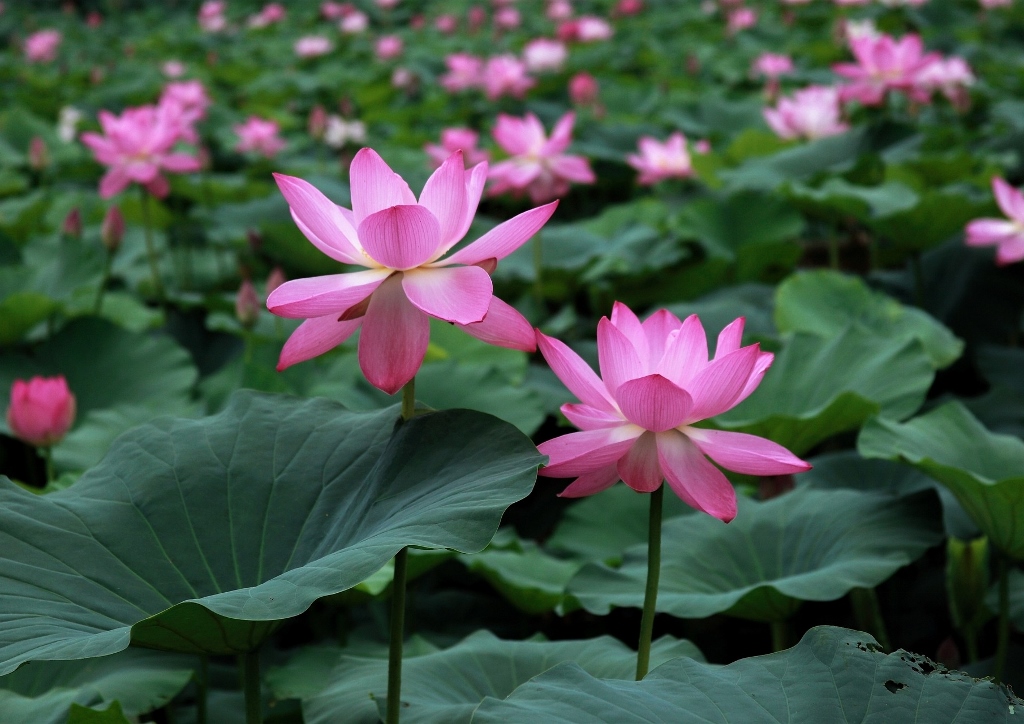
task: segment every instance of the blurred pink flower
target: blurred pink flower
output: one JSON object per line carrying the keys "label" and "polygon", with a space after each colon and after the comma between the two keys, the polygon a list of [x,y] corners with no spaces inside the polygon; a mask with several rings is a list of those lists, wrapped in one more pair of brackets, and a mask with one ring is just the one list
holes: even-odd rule
{"label": "blurred pink flower", "polygon": [[158,105],[173,107],[171,112],[177,114],[179,121],[179,133],[182,139],[191,143],[197,143],[198,137],[193,125],[205,117],[207,109],[211,102],[202,83],[197,80],[170,82],[164,87]]}
{"label": "blurred pink flower", "polygon": [[993,9],[1001,7],[1007,7],[1012,6],[1013,0],[979,0],[980,6],[984,9]]}
{"label": "blurred pink flower", "polygon": [[550,0],[546,9],[546,14],[549,19],[554,20],[564,20],[570,18],[574,13],[573,6],[569,0]]}
{"label": "blurred pink flower", "polygon": [[848,130],[849,125],[842,121],[839,90],[833,87],[819,86],[810,86],[794,93],[792,98],[781,98],[776,107],[763,109],[763,114],[767,123],[780,138],[787,139],[803,138],[814,139],[840,134]]}
{"label": "blurred pink flower", "polygon": [[375,0],[378,7],[389,10],[394,8],[399,4],[400,0]]}
{"label": "blurred pink flower", "polygon": [[456,92],[481,86],[484,61],[479,57],[464,53],[455,53],[447,56],[444,61],[449,71],[439,79],[441,86],[450,92]]}
{"label": "blurred pink flower", "polygon": [[369,27],[369,19],[366,14],[357,10],[355,10],[344,16],[339,25],[339,29],[342,33],[349,34],[358,34],[363,32]]}
{"label": "blurred pink flower", "polygon": [[321,36],[305,36],[298,39],[294,45],[294,51],[297,56],[301,58],[308,58],[321,56],[330,53],[333,49],[333,44],[327,37]]}
{"label": "blurred pink flower", "polygon": [[458,28],[458,17],[453,14],[442,14],[435,19],[434,25],[437,30],[445,34],[453,34]]}
{"label": "blurred pink flower", "polygon": [[286,11],[283,5],[279,3],[269,3],[262,8],[260,12],[250,17],[247,24],[251,28],[263,28],[275,23],[282,21],[286,15]]}
{"label": "blurred pink flower", "polygon": [[564,115],[555,125],[549,140],[539,119],[532,112],[521,118],[500,114],[492,133],[496,142],[511,157],[491,167],[489,195],[496,195],[507,192],[527,192],[534,203],[541,203],[559,198],[568,192],[571,182],[589,184],[597,181],[586,157],[564,154],[571,141],[575,115],[571,112]]}
{"label": "blurred pink flower", "polygon": [[424,149],[430,158],[433,167],[437,168],[456,151],[462,151],[465,164],[472,166],[489,160],[490,155],[487,150],[477,148],[479,134],[467,128],[447,128],[442,131],[440,145],[434,144],[425,144]]}
{"label": "blurred pink flower", "polygon": [[579,72],[570,79],[568,86],[569,95],[573,104],[579,106],[591,106],[597,101],[599,90],[598,82],[591,74],[584,72]]}
{"label": "blurred pink flower", "polygon": [[471,6],[467,12],[467,18],[470,31],[475,31],[482,27],[486,22],[487,17],[486,10],[479,6]]}
{"label": "blurred pink flower", "polygon": [[680,132],[675,132],[663,143],[649,136],[641,137],[638,142],[639,154],[631,154],[627,156],[627,163],[640,172],[638,183],[642,185],[650,185],[669,178],[687,178],[695,175],[687,148],[685,135]]}
{"label": "blurred pink flower", "polygon": [[783,75],[791,73],[793,69],[792,59],[788,55],[784,55],[765,52],[756,58],[752,66],[752,70],[756,75],[763,76],[770,79],[776,79]]}
{"label": "blurred pink flower", "polygon": [[615,8],[615,14],[621,16],[627,16],[639,14],[643,10],[644,6],[642,0],[619,0]]}
{"label": "blurred pink flower", "polygon": [[162,71],[165,76],[169,78],[176,78],[180,77],[185,73],[186,67],[182,62],[175,60],[167,60],[162,66]]}
{"label": "blurred pink flower", "polygon": [[456,152],[428,179],[418,201],[405,182],[372,149],[364,148],[355,155],[350,168],[352,211],[338,206],[302,179],[274,174],[299,229],[319,250],[339,262],[367,268],[362,271],[285,282],[271,294],[266,305],[277,316],[306,319],[291,336],[280,353],[279,370],[327,352],[362,327],[358,347],[359,364],[369,383],[392,395],[416,375],[429,343],[429,317],[442,318],[487,343],[530,351],[535,345],[531,325],[513,308],[494,296],[490,276],[498,261],[522,245],[548,221],[557,203],[531,209],[501,224],[471,244],[445,257],[467,232],[473,220],[487,174],[486,162],[465,171],[461,152]]}
{"label": "blurred pink flower", "polygon": [[279,126],[275,121],[263,119],[251,115],[243,124],[236,125],[232,128],[240,139],[235,148],[240,152],[257,152],[268,158],[272,157],[285,147],[285,140],[278,138]]}
{"label": "blurred pink flower", "polygon": [[522,98],[527,90],[533,87],[536,81],[528,75],[525,63],[509,53],[488,58],[482,71],[481,77],[482,83],[486,96],[491,100],[496,100],[505,95],[510,95],[517,98]]}
{"label": "blurred pink flower", "polygon": [[261,301],[253,285],[248,278],[244,279],[236,295],[235,306],[236,318],[243,327],[250,329],[255,325],[258,319],[261,308]]}
{"label": "blurred pink flower", "polygon": [[642,323],[626,305],[615,303],[611,317],[600,319],[597,339],[601,378],[566,344],[537,332],[538,346],[550,367],[581,403],[562,405],[562,413],[583,432],[570,433],[542,443],[538,449],[550,459],[539,475],[577,478],[560,496],[581,497],[602,491],[621,479],[636,492],[655,492],[666,479],[670,488],[688,505],[727,522],[736,515],[736,492],[726,477],[706,456],[728,470],[751,475],[783,475],[810,470],[810,466],[777,443],[749,434],[693,427],[697,423],[735,407],[756,389],[774,358],[756,345],[741,347],[744,318],[737,319],[720,333],[714,358],[709,361],[706,334],[696,314],[682,322],[667,310],[659,310]]}
{"label": "blurred pink flower", "polygon": [[521,17],[519,11],[513,7],[502,7],[494,13],[494,25],[500,29],[509,30],[517,28],[521,23]]}
{"label": "blurred pink flower", "polygon": [[322,17],[327,20],[339,20],[355,9],[351,2],[341,3],[328,1],[322,3],[320,7],[320,12]]}
{"label": "blurred pink flower", "polygon": [[268,296],[279,287],[287,281],[287,278],[280,266],[275,266],[271,271],[266,281],[266,292]]}
{"label": "blurred pink flower", "polygon": [[833,71],[839,75],[849,79],[853,82],[840,88],[840,97],[844,102],[855,100],[866,106],[881,104],[889,91],[901,91],[915,102],[927,103],[931,93],[918,85],[918,74],[929,64],[941,58],[935,53],[924,54],[921,38],[915,34],[908,34],[897,40],[887,34],[876,37],[859,37],[851,40],[850,44],[857,63],[841,63],[833,66]]}
{"label": "blurred pink flower", "polygon": [[525,46],[523,52],[523,59],[529,72],[557,72],[561,70],[568,56],[568,51],[565,45],[561,41],[545,38],[538,38],[528,42]]}
{"label": "blurred pink flower", "polygon": [[399,36],[393,35],[386,35],[379,38],[375,44],[375,55],[380,60],[390,60],[398,57],[403,53],[404,45],[402,40]]}
{"label": "blurred pink flower", "polygon": [[110,198],[134,182],[143,186],[156,197],[165,197],[169,190],[168,183],[161,172],[186,173],[198,171],[201,167],[198,159],[184,153],[171,152],[180,135],[180,120],[177,109],[170,105],[129,107],[118,117],[104,110],[97,115],[104,134],[89,132],[81,134],[82,142],[91,149],[97,161],[107,166],[108,170],[100,182],[99,191],[101,198]]}
{"label": "blurred pink flower", "polygon": [[47,63],[56,60],[57,51],[62,41],[62,35],[58,30],[46,29],[35,32],[27,37],[24,44],[24,52],[26,60],[35,63]]}
{"label": "blurred pink flower", "polygon": [[996,259],[1000,266],[1024,260],[1024,195],[1001,178],[995,176],[992,180],[992,188],[997,203],[1008,219],[984,218],[974,220],[967,224],[965,243],[969,246],[997,246]]}
{"label": "blurred pink flower", "polygon": [[202,30],[209,32],[219,32],[225,29],[227,25],[227,21],[224,15],[226,8],[226,3],[220,0],[208,0],[200,6],[198,13],[198,22]]}
{"label": "blurred pink flower", "polygon": [[568,42],[573,41],[586,43],[606,40],[611,38],[614,33],[612,26],[604,19],[599,17],[586,15],[564,22],[559,25],[557,32],[559,39]]}
{"label": "blurred pink flower", "polygon": [[967,89],[975,83],[976,79],[970,67],[962,57],[952,56],[944,59],[937,59],[928,64],[917,73],[916,82],[919,87],[930,92],[939,91],[952,103],[959,109],[965,109],[969,104],[969,97]]}
{"label": "blurred pink flower", "polygon": [[758,18],[756,11],[751,8],[743,7],[739,7],[729,12],[727,18],[727,30],[728,34],[733,35],[743,30],[755,26]]}
{"label": "blurred pink flower", "polygon": [[27,381],[18,379],[12,385],[9,405],[6,416],[8,426],[15,437],[30,445],[37,447],[49,447],[63,439],[75,420],[76,410],[76,399],[69,389],[65,377],[61,375],[49,378],[37,376]]}

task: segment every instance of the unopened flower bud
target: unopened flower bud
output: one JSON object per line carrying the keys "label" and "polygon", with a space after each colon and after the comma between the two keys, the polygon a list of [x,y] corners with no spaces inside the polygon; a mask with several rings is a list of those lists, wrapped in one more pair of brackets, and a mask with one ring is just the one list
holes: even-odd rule
{"label": "unopened flower bud", "polygon": [[976,631],[992,616],[984,603],[989,583],[988,540],[984,537],[966,541],[951,537],[947,543],[947,586],[949,594],[950,614],[954,625],[961,631]]}
{"label": "unopened flower bud", "polygon": [[124,218],[117,205],[109,207],[105,215],[101,227],[101,241],[109,253],[113,254],[118,250],[122,242],[124,234],[125,226]]}
{"label": "unopened flower bud", "polygon": [[244,279],[237,294],[235,304],[236,316],[239,322],[247,329],[251,329],[257,321],[259,316],[261,304],[260,300],[252,283],[248,279]]}
{"label": "unopened flower bud", "polygon": [[45,378],[36,376],[28,380],[15,380],[11,390],[10,405],[7,411],[7,423],[15,437],[33,446],[44,447],[53,445],[63,438],[74,422],[76,410],[76,401],[63,376]]}
{"label": "unopened flower bud", "polygon": [[275,266],[269,275],[266,282],[266,291],[268,296],[279,287],[287,280],[286,276],[283,271],[279,266]]}
{"label": "unopened flower bud", "polygon": [[70,210],[63,222],[61,231],[62,235],[74,239],[81,239],[82,225],[81,214],[79,208],[75,207]]}
{"label": "unopened flower bud", "polygon": [[582,106],[588,106],[594,104],[597,99],[599,89],[597,80],[591,75],[585,72],[580,72],[571,78],[569,82],[569,94],[572,101],[575,105]]}
{"label": "unopened flower bud", "polygon": [[42,138],[38,136],[34,136],[30,141],[29,152],[29,164],[32,169],[36,171],[43,171],[49,164],[49,156],[47,147]]}
{"label": "unopened flower bud", "polygon": [[327,126],[327,114],[323,106],[317,105],[311,109],[308,120],[308,131],[311,137],[317,140],[322,139]]}
{"label": "unopened flower bud", "polygon": [[258,229],[251,228],[246,231],[247,242],[251,252],[258,254],[262,250],[263,242],[263,237]]}

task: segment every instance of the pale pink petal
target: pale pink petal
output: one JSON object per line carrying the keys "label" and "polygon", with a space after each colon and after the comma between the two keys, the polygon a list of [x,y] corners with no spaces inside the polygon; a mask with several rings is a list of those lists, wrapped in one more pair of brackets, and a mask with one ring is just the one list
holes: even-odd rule
{"label": "pale pink petal", "polygon": [[548,204],[524,212],[495,227],[474,242],[456,252],[439,263],[446,264],[461,264],[470,265],[479,263],[489,259],[501,259],[519,248],[544,226],[556,209],[559,202],[555,201]]}
{"label": "pale pink petal", "polygon": [[323,354],[345,341],[362,324],[362,318],[338,322],[337,315],[331,314],[323,317],[305,320],[292,334],[282,348],[276,370],[281,371],[293,365]]}
{"label": "pale pink petal", "polygon": [[659,459],[656,434],[650,432],[646,432],[633,443],[627,454],[620,458],[617,464],[618,475],[630,488],[642,493],[649,493],[658,489],[664,480],[664,476],[659,463]]}
{"label": "pale pink petal", "polygon": [[571,142],[572,132],[575,120],[575,113],[570,111],[562,116],[556,123],[549,138],[541,148],[539,155],[544,156],[554,156],[564,152]]}
{"label": "pale pink petal", "polygon": [[646,372],[641,363],[639,355],[628,338],[612,324],[608,318],[602,318],[599,323],[597,332],[598,352],[601,376],[609,393],[614,397],[618,388],[623,382],[644,376]]}
{"label": "pale pink petal", "polygon": [[386,267],[403,270],[415,268],[429,259],[439,244],[440,227],[437,220],[429,210],[422,206],[414,204],[393,206],[367,216],[359,225],[358,234],[364,249],[374,260]]}
{"label": "pale pink petal", "polygon": [[617,406],[602,380],[598,377],[586,362],[561,341],[537,331],[536,335],[538,346],[548,365],[565,386],[583,403],[602,410],[615,411]]}
{"label": "pale pink petal", "polygon": [[1019,222],[1024,222],[1024,195],[1000,177],[993,177],[992,182],[992,187],[997,203],[1001,209],[1009,218]]}
{"label": "pale pink petal", "polygon": [[462,239],[470,227],[475,216],[489,172],[489,165],[485,160],[466,172],[466,197],[465,216],[454,238],[453,244]]}
{"label": "pale pink petal", "polygon": [[[492,135],[501,148],[511,155],[523,155],[531,151],[531,144],[535,141],[535,134],[531,133],[524,120],[504,114],[499,114],[493,130]],[[543,130],[541,126],[541,135],[543,138]]]}
{"label": "pale pink petal", "polygon": [[644,432],[636,426],[625,424],[618,427],[570,433],[541,443],[538,447],[540,453],[549,457],[549,463],[541,468],[539,474],[548,477],[574,477],[613,464],[628,451],[635,439]]}
{"label": "pale pink petal", "polygon": [[582,475],[560,493],[558,497],[571,498],[582,497],[600,492],[612,486],[619,480],[618,472],[615,464]]}
{"label": "pale pink petal", "polygon": [[770,367],[774,360],[774,354],[769,352],[761,352],[758,357],[753,370],[748,379],[742,391],[733,402],[732,405],[734,407],[744,400],[758,387],[766,372]]}
{"label": "pale pink petal", "polygon": [[131,181],[122,167],[115,166],[108,169],[100,181],[99,190],[100,196],[105,199],[112,197],[126,188]]}
{"label": "pale pink petal", "polygon": [[314,318],[332,314],[337,318],[350,308],[366,299],[393,272],[389,270],[372,269],[365,271],[298,279],[285,282],[274,290],[267,299],[267,308],[276,315],[287,318]]}
{"label": "pale pink petal", "polygon": [[402,283],[406,294],[410,302],[424,312],[440,319],[464,325],[481,322],[488,312],[490,300],[493,296],[493,287],[489,274],[481,268],[474,266],[414,269],[404,273]]}
{"label": "pale pink petal", "polygon": [[163,175],[155,174],[152,179],[144,184],[148,192],[153,196],[157,198],[165,198],[169,192],[169,183]]}
{"label": "pale pink petal", "polygon": [[513,307],[504,302],[496,296],[492,296],[485,316],[481,322],[465,325],[457,325],[466,333],[489,344],[529,352],[536,351],[536,340],[534,330],[528,321]]}
{"label": "pale pink petal", "polygon": [[745,321],[745,317],[739,317],[720,331],[716,345],[715,358],[717,359],[737,350],[741,347]]}
{"label": "pale pink petal", "polygon": [[639,356],[642,367],[647,371],[651,371],[650,351],[647,336],[640,321],[628,307],[620,302],[616,301],[613,306],[611,317],[612,324],[628,338]]}
{"label": "pale pink petal", "polygon": [[694,399],[694,406],[690,415],[690,421],[699,421],[722,413],[734,406],[737,400],[745,389],[760,355],[759,345],[754,344],[743,348],[710,362],[686,387]]}
{"label": "pale pink petal", "polygon": [[191,173],[201,170],[201,164],[198,158],[185,154],[170,154],[160,159],[160,165],[169,171],[176,173]]}
{"label": "pale pink petal", "polygon": [[662,359],[671,333],[677,330],[682,326],[682,322],[672,313],[665,309],[661,309],[648,317],[642,324],[649,347],[649,359],[653,365]]}
{"label": "pale pink petal", "polygon": [[404,293],[400,275],[394,275],[380,285],[371,297],[363,323],[358,348],[358,357],[361,370],[371,384],[389,394],[394,394],[414,377],[422,363],[429,341],[430,328],[428,316],[411,304]]}
{"label": "pale pink petal", "polygon": [[592,183],[596,182],[596,177],[587,159],[581,156],[565,155],[552,158],[549,163],[551,171],[558,177],[578,183]]}
{"label": "pale pink petal", "polygon": [[658,372],[672,381],[678,386],[688,389],[696,375],[708,366],[708,351],[706,333],[698,317],[694,313],[682,322],[678,332],[671,334],[664,353],[656,368]]}
{"label": "pale pink petal", "polygon": [[996,244],[1015,236],[1024,236],[1024,232],[1013,222],[1000,219],[983,218],[974,220],[967,224],[965,243],[970,246],[987,246]]}
{"label": "pale pink petal", "polygon": [[622,416],[613,412],[600,409],[584,404],[565,403],[559,409],[573,425],[582,430],[600,429],[622,425],[625,421]]}
{"label": "pale pink petal", "polygon": [[780,475],[803,472],[812,468],[809,464],[798,458],[781,445],[760,437],[744,433],[694,428],[689,428],[685,434],[696,444],[699,449],[722,467],[738,473],[763,476]]}
{"label": "pale pink petal", "polygon": [[337,260],[359,264],[366,266],[366,260],[359,252],[352,240],[358,239],[356,231],[342,213],[339,208],[317,189],[304,180],[280,174],[273,174],[279,188],[291,208],[292,215],[303,234],[319,249]]}
{"label": "pale pink petal", "polygon": [[654,374],[623,382],[614,393],[623,414],[629,421],[647,430],[659,432],[677,427],[687,420],[693,405],[691,395],[661,375]]}
{"label": "pale pink petal", "polygon": [[657,443],[659,463],[669,485],[684,502],[725,522],[731,521],[736,516],[737,506],[735,489],[721,471],[708,461],[692,441],[678,431],[672,430],[658,434]]}
{"label": "pale pink petal", "polygon": [[1024,259],[1024,239],[1018,238],[1014,238],[999,245],[996,255],[997,264],[1004,265],[1018,262]]}
{"label": "pale pink petal", "polygon": [[338,247],[326,243],[309,229],[297,215],[294,209],[290,209],[292,219],[300,231],[316,248],[329,257],[340,262],[362,266],[368,266],[374,263],[369,257],[359,252],[353,244],[341,234],[333,236],[335,243],[341,242],[344,246]]}
{"label": "pale pink petal", "polygon": [[430,211],[438,221],[440,228],[440,245],[450,245],[458,240],[455,236],[464,223],[467,202],[465,172],[462,151],[460,150],[452,154],[428,179],[420,196],[419,203]]}
{"label": "pale pink petal", "polygon": [[405,181],[391,169],[373,149],[363,148],[355,156],[350,166],[350,181],[353,212],[358,225],[369,216],[392,206],[417,204],[415,197]]}

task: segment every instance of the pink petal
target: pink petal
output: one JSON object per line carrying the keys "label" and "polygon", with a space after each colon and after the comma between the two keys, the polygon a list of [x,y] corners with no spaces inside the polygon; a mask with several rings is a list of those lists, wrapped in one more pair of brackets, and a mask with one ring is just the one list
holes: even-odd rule
{"label": "pink petal", "polygon": [[997,202],[1002,211],[1011,219],[1020,222],[1024,222],[1024,195],[1000,177],[993,177],[992,182],[992,188]]}
{"label": "pink petal", "polygon": [[375,261],[388,268],[402,270],[415,268],[429,259],[439,244],[440,227],[436,218],[423,206],[414,204],[393,206],[367,216],[359,225],[358,236],[365,250]]}
{"label": "pink petal", "polygon": [[633,425],[624,424],[618,427],[570,433],[542,443],[538,446],[538,450],[549,457],[549,463],[540,469],[539,474],[548,477],[574,477],[613,464],[628,451],[635,439],[644,432]]}
{"label": "pink petal", "polygon": [[676,334],[670,337],[664,353],[656,368],[658,373],[668,378],[678,386],[689,389],[695,376],[708,366],[708,353],[706,333],[698,317],[694,314],[685,319]]}
{"label": "pink petal", "polygon": [[600,429],[622,425],[625,421],[621,415],[584,404],[565,403],[559,409],[573,425],[582,430]]}
{"label": "pink petal", "polygon": [[352,208],[358,225],[369,216],[392,206],[417,204],[415,197],[405,181],[388,166],[376,152],[368,148],[362,148],[354,157],[350,167],[350,179]]}
{"label": "pink petal", "polygon": [[393,272],[389,270],[373,269],[359,272],[306,278],[287,281],[274,290],[267,299],[267,308],[276,315],[287,318],[314,318],[332,314],[337,318],[350,308],[366,299]]}
{"label": "pink petal", "polygon": [[694,428],[689,428],[685,434],[695,443],[700,450],[721,466],[729,470],[739,473],[764,476],[790,474],[809,470],[812,466],[798,458],[781,445],[760,437],[744,433]]}
{"label": "pink petal", "polygon": [[717,359],[737,350],[741,347],[745,321],[745,317],[740,317],[722,329],[718,337],[716,346],[715,357]]}
{"label": "pink petal", "polygon": [[467,199],[465,175],[462,151],[456,151],[433,173],[427,181],[420,196],[419,203],[430,211],[440,224],[440,241],[442,245],[457,241],[455,235],[464,223]]}
{"label": "pink petal", "polygon": [[366,261],[352,241],[358,238],[356,231],[336,205],[317,189],[304,180],[280,174],[274,174],[274,178],[291,209],[292,216],[300,230],[317,248],[335,260],[367,266]]}
{"label": "pink petal", "polygon": [[758,387],[766,372],[770,367],[774,360],[774,354],[769,352],[761,352],[758,357],[753,370],[740,394],[732,403],[732,407],[734,407],[744,400]]}
{"label": "pink petal", "polygon": [[680,432],[673,430],[657,435],[657,443],[659,463],[669,485],[680,498],[689,505],[729,523],[735,516],[737,509],[735,489],[724,475],[706,459],[693,442]]}
{"label": "pink petal", "polygon": [[582,497],[600,492],[614,485],[620,479],[615,465],[611,465],[580,476],[560,493],[558,497],[573,498]]}
{"label": "pink petal", "polygon": [[130,179],[122,167],[115,166],[108,169],[100,181],[99,190],[100,196],[105,199],[112,197],[126,188],[130,182]]}
{"label": "pink petal", "polygon": [[597,332],[598,352],[601,376],[607,389],[612,396],[616,396],[616,391],[623,382],[644,376],[646,372],[641,363],[638,353],[628,338],[612,324],[608,318],[602,318],[599,323]]}
{"label": "pink petal", "polygon": [[759,345],[754,344],[743,348],[711,362],[686,386],[695,403],[690,415],[691,421],[699,421],[719,414],[731,408],[744,390],[753,372],[760,353]]}
{"label": "pink petal", "polygon": [[176,173],[190,173],[198,171],[202,168],[198,158],[185,154],[170,154],[160,159],[160,165],[167,170]]}
{"label": "pink petal", "polygon": [[683,325],[676,315],[665,309],[661,309],[648,317],[642,324],[649,347],[649,358],[652,364],[657,364],[663,357],[669,338],[670,333],[677,330]]}
{"label": "pink petal", "polygon": [[329,351],[346,340],[362,324],[362,318],[339,322],[335,313],[318,318],[309,319],[301,324],[291,335],[282,348],[276,370],[281,371],[293,365],[307,360]]}
{"label": "pink petal", "polygon": [[617,466],[618,475],[630,488],[642,493],[649,493],[659,489],[664,479],[659,460],[656,434],[649,432],[644,432],[633,444],[625,456],[619,459]]}
{"label": "pink petal", "polygon": [[628,338],[639,357],[642,367],[646,370],[650,370],[650,349],[646,334],[640,321],[636,316],[626,305],[616,301],[613,306],[611,317],[611,323]]}
{"label": "pink petal", "polygon": [[502,259],[520,247],[543,227],[557,208],[558,202],[553,202],[524,212],[500,224],[472,243],[442,261],[443,264],[461,264],[470,265],[479,263],[489,259]]}
{"label": "pink petal", "polygon": [[163,175],[155,174],[153,178],[144,184],[148,192],[156,198],[165,198],[169,192],[169,183]]}
{"label": "pink petal", "polygon": [[1017,225],[1013,222],[1000,219],[983,218],[974,220],[967,224],[965,243],[970,246],[987,246],[996,244],[1015,236],[1024,236]]}
{"label": "pink petal", "polygon": [[557,176],[578,183],[592,183],[596,182],[596,177],[587,159],[581,156],[569,155],[561,155],[550,160],[551,171]]}
{"label": "pink petal", "polygon": [[464,332],[489,344],[529,352],[536,351],[536,339],[533,327],[518,311],[497,297],[492,296],[485,316],[481,322],[465,325],[459,325]]}
{"label": "pink petal", "polygon": [[462,239],[468,231],[475,216],[484,187],[487,181],[489,166],[488,162],[481,162],[466,172],[466,196],[465,215],[463,220],[450,242],[443,250],[445,252],[453,245]]}
{"label": "pink petal", "polygon": [[545,156],[552,156],[563,153],[571,142],[572,132],[575,120],[575,114],[570,111],[562,116],[556,123],[552,130],[550,138],[544,143],[538,155]]}
{"label": "pink petal", "polygon": [[358,357],[361,370],[371,384],[389,394],[394,394],[414,377],[422,363],[429,341],[430,326],[428,317],[409,302],[404,293],[400,275],[394,275],[381,284],[371,297],[364,320],[358,347]]}
{"label": "pink petal", "polygon": [[537,343],[543,356],[552,370],[573,395],[583,403],[601,410],[613,411],[617,410],[617,406],[603,382],[583,360],[565,344],[559,340],[549,337],[538,331],[536,335]]}
{"label": "pink petal", "polygon": [[424,312],[440,319],[464,325],[481,322],[487,314],[490,300],[493,296],[492,282],[487,272],[476,266],[413,269],[404,273],[402,282],[404,290],[410,302]]}
{"label": "pink petal", "polygon": [[1024,257],[1024,240],[1018,237],[1006,241],[1000,244],[997,250],[996,257],[997,264],[1004,265],[1021,261]]}
{"label": "pink petal", "polygon": [[686,421],[693,406],[691,395],[661,375],[654,374],[624,382],[614,393],[624,416],[631,422],[647,430],[660,432],[677,427]]}

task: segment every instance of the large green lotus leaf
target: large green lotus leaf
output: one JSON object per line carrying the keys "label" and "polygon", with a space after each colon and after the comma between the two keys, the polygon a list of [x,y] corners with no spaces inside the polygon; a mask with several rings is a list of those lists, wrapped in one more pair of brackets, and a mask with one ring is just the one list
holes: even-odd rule
{"label": "large green lotus leaf", "polygon": [[941,369],[951,364],[962,354],[963,344],[947,328],[920,309],[903,305],[885,294],[871,290],[860,278],[829,270],[799,272],[790,276],[777,289],[775,303],[775,322],[780,332],[807,332],[828,338],[838,335],[851,323],[861,324],[880,336],[902,340],[915,339],[921,343],[934,366]]}
{"label": "large green lotus leaf", "polygon": [[[573,661],[593,676],[610,679],[629,679],[635,674],[636,652],[610,636],[587,640],[547,641],[542,640],[512,641],[501,640],[487,631],[478,631],[450,648],[407,658],[403,662],[402,721],[411,724],[451,724],[468,723],[477,705],[487,697],[504,698],[533,677],[562,662]],[[330,673],[330,683],[324,690],[303,699],[303,717],[306,724],[326,724],[341,721],[357,724],[377,723],[387,690],[387,661],[385,657],[353,656],[340,649],[337,661]],[[694,645],[687,641],[664,637],[652,643],[652,660],[661,663],[677,657],[703,658]],[[310,661],[299,661],[299,666],[308,667]]]}
{"label": "large green lotus leaf", "polygon": [[59,303],[47,296],[33,291],[22,291],[13,293],[0,301],[0,346],[11,345],[21,340],[27,332],[54,313],[59,307]]}
{"label": "large green lotus leaf", "polygon": [[193,677],[194,658],[135,648],[130,648],[117,654],[80,661],[44,661],[30,662],[0,679],[0,710],[4,721],[38,724],[61,724],[67,720],[70,707],[74,704],[89,707],[99,707],[110,702],[119,701],[124,713],[133,716],[147,713],[164,705],[184,688]]}
{"label": "large green lotus leaf", "polygon": [[962,230],[967,222],[982,215],[991,203],[990,199],[974,200],[961,189],[950,188],[932,190],[924,193],[917,205],[910,209],[881,218],[867,221],[868,225],[877,233],[885,237],[900,249],[907,251],[920,251],[934,246]]}
{"label": "large green lotus leaf", "polygon": [[[938,498],[931,492],[897,498],[886,494],[842,490],[824,491],[802,488],[762,503],[740,497],[737,518],[727,525],[709,516],[684,516],[665,521],[663,529],[661,582],[657,603],[658,610],[682,618],[701,618],[724,612],[747,619],[769,621],[785,619],[804,601],[832,601],[845,595],[854,587],[874,587],[943,539]],[[568,585],[568,591],[590,612],[604,615],[613,607],[642,607],[647,566],[646,543],[627,550],[622,567],[613,568],[597,563],[586,565]]]}
{"label": "large green lotus leaf", "polygon": [[841,135],[826,138],[782,150],[769,156],[749,159],[737,168],[719,172],[719,177],[732,187],[765,189],[774,191],[783,182],[804,179],[826,170],[836,170],[848,168],[854,164],[863,147],[865,134],[860,128]]}
{"label": "large green lotus leaf", "polygon": [[950,489],[975,523],[997,548],[1017,559],[1024,559],[1024,528],[1019,523],[1024,511],[1024,443],[1019,438],[990,432],[961,403],[951,402],[903,424],[890,420],[874,419],[864,426],[858,439],[858,451],[865,457],[906,461],[931,476]]}
{"label": "large green lotus leaf", "polygon": [[799,332],[789,338],[755,392],[740,405],[714,419],[715,424],[725,429],[743,431],[772,439],[800,455],[834,434],[858,428],[873,414],[899,419],[909,416],[920,407],[934,378],[934,369],[922,346],[915,340],[887,339],[860,325],[850,325],[831,338]]}
{"label": "large green lotus leaf", "polygon": [[754,192],[741,192],[720,199],[714,198],[701,199],[686,205],[681,212],[678,221],[680,233],[685,237],[696,239],[714,256],[735,260],[745,246],[768,245],[790,242],[801,234],[804,226],[803,218],[787,203],[771,196]]}
{"label": "large green lotus leaf", "polygon": [[809,214],[835,221],[843,220],[850,216],[862,220],[875,217],[885,217],[911,208],[918,203],[919,197],[909,186],[898,182],[889,182],[876,186],[861,186],[852,184],[841,178],[831,178],[818,188],[813,188],[797,183],[789,191],[789,195],[796,205]]}
{"label": "large green lotus leaf", "polygon": [[1024,705],[1008,688],[989,679],[974,679],[963,673],[949,671],[924,657],[901,650],[885,655],[869,635],[835,627],[816,627],[807,632],[796,647],[769,655],[742,659],[722,668],[685,658],[674,659],[656,668],[641,682],[599,680],[574,663],[564,663],[529,681],[503,700],[496,697],[484,700],[473,713],[472,724],[577,724],[581,722],[613,722],[624,724],[865,724],[974,724],[978,722],[1013,722],[1017,707]]}
{"label": "large green lotus leaf", "polygon": [[396,428],[397,409],[352,413],[334,402],[239,392],[221,414],[200,420],[162,418],[119,437],[105,459],[66,490],[38,497],[8,482],[0,485],[0,537],[4,551],[0,571],[0,672],[29,660],[86,658],[118,652],[130,644],[187,652],[232,653],[254,649],[281,621],[301,614],[316,599],[347,590],[374,574],[405,545],[476,552],[489,542],[506,507],[530,493],[541,457],[529,440],[511,426],[479,412],[453,411],[424,414]]}

